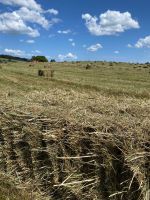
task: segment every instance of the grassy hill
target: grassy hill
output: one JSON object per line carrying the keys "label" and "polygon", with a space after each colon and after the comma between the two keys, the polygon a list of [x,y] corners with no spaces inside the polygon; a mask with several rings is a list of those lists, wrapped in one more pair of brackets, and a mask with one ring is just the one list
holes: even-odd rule
{"label": "grassy hill", "polygon": [[[109,199],[116,200],[148,200],[149,190],[149,135],[150,125],[149,121],[150,117],[150,68],[148,64],[137,64],[96,62],[90,63],[86,62],[70,63],[65,63],[35,64],[24,62],[10,63],[2,63],[0,71],[0,156],[1,160],[0,167],[1,172],[13,178],[17,186],[22,186],[27,189],[38,193],[45,196],[40,199],[61,200],[69,199],[72,200],[96,200],[94,199],[105,200]],[[54,70],[54,78],[38,77],[38,69],[43,70]]]}
{"label": "grassy hill", "polygon": [[25,58],[21,58],[16,56],[6,55],[2,55],[1,53],[0,58],[1,63],[3,61],[13,62],[11,61],[24,61],[25,62],[29,60]]}

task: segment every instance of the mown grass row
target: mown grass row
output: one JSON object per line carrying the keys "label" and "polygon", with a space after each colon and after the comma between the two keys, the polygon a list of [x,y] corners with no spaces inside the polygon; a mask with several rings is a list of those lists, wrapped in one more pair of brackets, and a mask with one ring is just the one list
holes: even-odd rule
{"label": "mown grass row", "polygon": [[104,93],[112,95],[127,95],[144,98],[150,98],[150,75],[147,69],[143,69],[142,71],[136,71],[131,64],[125,65],[118,64],[113,67],[108,68],[107,64],[102,66],[101,63],[95,67],[94,63],[92,69],[88,70],[85,69],[85,63],[78,64],[78,65],[70,63],[57,63],[51,64],[51,68],[55,71],[53,81],[49,81],[37,76],[38,72],[38,69],[43,69],[45,64],[36,64],[35,66],[29,67],[29,63],[18,62],[20,63],[11,63],[2,67],[0,77],[1,85],[10,86],[8,85],[14,84],[14,87],[18,87],[24,89],[24,88],[42,90],[46,90],[51,87],[55,85],[58,87],[71,87],[79,89],[86,89],[95,90]]}

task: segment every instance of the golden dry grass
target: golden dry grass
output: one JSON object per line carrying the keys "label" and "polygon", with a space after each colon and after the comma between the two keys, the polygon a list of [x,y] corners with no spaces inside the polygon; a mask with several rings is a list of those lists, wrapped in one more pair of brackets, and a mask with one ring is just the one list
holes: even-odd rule
{"label": "golden dry grass", "polygon": [[[0,155],[2,159],[1,168],[2,172],[7,165],[7,173],[14,177],[17,185],[26,185],[26,187],[45,194],[45,198],[61,200],[62,199],[76,199],[80,200],[85,199],[93,200],[97,199],[101,200],[106,199],[121,200],[148,200],[149,162],[150,107],[149,90],[149,80],[143,76],[147,71],[142,72],[143,74],[137,76],[141,77],[140,84],[137,84],[136,77],[128,72],[128,79],[126,86],[122,84],[115,90],[117,86],[112,80],[116,77],[112,68],[110,73],[113,77],[111,82],[108,77],[108,82],[111,83],[109,88],[105,87],[101,90],[96,79],[96,88],[88,79],[88,84],[83,83],[87,78],[87,74],[83,74],[83,80],[78,83],[77,81],[80,76],[81,79],[80,66],[68,67],[69,63],[64,63],[61,70],[61,64],[55,64],[56,75],[53,81],[42,79],[37,76],[37,71],[41,66],[34,67],[30,70],[27,66],[27,64],[21,63],[19,69],[19,64],[16,65],[4,66],[0,75],[1,84],[0,109],[1,150]],[[135,91],[128,89],[128,84],[134,82]],[[65,78],[68,71],[71,71],[72,81]],[[87,73],[94,73],[95,67],[92,72],[89,70]],[[120,83],[124,80],[121,74]],[[124,63],[124,67],[123,71],[128,67]],[[59,73],[63,74],[59,79]],[[75,75],[78,71],[79,76]],[[101,79],[99,83],[103,83]]]}

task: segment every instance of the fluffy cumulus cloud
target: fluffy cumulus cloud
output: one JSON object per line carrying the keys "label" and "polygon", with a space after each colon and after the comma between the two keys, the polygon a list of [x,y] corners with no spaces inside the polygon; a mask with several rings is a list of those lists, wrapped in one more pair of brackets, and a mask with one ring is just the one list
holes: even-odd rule
{"label": "fluffy cumulus cloud", "polygon": [[46,11],[42,9],[40,5],[38,4],[33,0],[4,0],[6,1],[0,0],[0,3],[11,5],[22,6],[17,10],[13,10],[15,11],[2,13],[0,15],[0,32],[7,33],[22,34],[26,34],[32,37],[36,37],[40,35],[40,34],[37,28],[36,29],[31,25],[37,24],[41,26],[45,29],[49,29],[48,28],[61,21],[57,18],[51,18],[51,20],[50,20],[46,18],[48,12],[49,13],[55,15],[59,14],[58,13],[58,11],[54,9],[50,9]]}
{"label": "fluffy cumulus cloud", "polygon": [[69,53],[65,55],[59,54],[58,56],[59,60],[64,60],[66,59],[69,60],[67,59],[72,60],[77,59],[77,56],[75,54]]}
{"label": "fluffy cumulus cloud", "polygon": [[150,35],[148,36],[147,36],[144,38],[139,39],[135,45],[136,48],[145,48],[143,47],[148,48],[150,48]]}
{"label": "fluffy cumulus cloud", "polygon": [[42,27],[47,29],[49,26],[49,22],[42,14],[37,11],[28,9],[28,8],[23,7],[21,8],[17,11],[12,12],[12,14],[17,15],[25,22],[36,23],[42,26]]}
{"label": "fluffy cumulus cloud", "polygon": [[114,51],[115,54],[119,54],[119,51],[115,50],[117,51]]}
{"label": "fluffy cumulus cloud", "polygon": [[103,48],[101,44],[97,43],[98,44],[92,45],[91,46],[87,48],[87,50],[93,52],[97,51],[102,48]]}
{"label": "fluffy cumulus cloud", "polygon": [[108,10],[108,11],[100,15],[99,18],[95,16],[91,16],[91,15],[87,13],[82,15],[82,19],[86,20],[85,21],[85,24],[91,34],[98,36],[105,35],[115,35],[125,31],[126,30],[133,28],[135,29],[139,28],[139,24],[138,21],[134,20],[129,12],[126,12],[122,13],[118,11],[114,11]]}
{"label": "fluffy cumulus cloud", "polygon": [[0,14],[0,32],[6,33],[21,34],[26,34],[32,37],[36,37],[40,35],[40,34],[37,29],[35,29],[27,25],[26,24],[22,18],[15,12],[11,12],[13,13],[6,13]]}
{"label": "fluffy cumulus cloud", "polygon": [[0,0],[0,3],[7,5],[16,6],[22,7],[26,7],[30,9],[41,11],[42,9],[40,4],[36,3],[36,1],[34,0]]}

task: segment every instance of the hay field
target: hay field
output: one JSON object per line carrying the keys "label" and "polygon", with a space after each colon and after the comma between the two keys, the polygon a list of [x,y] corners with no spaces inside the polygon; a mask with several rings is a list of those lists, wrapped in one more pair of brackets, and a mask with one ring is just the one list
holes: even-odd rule
{"label": "hay field", "polygon": [[[90,69],[86,69],[88,62],[66,63],[50,63],[49,67],[55,71],[53,79],[48,79],[44,77],[38,77],[38,69],[44,69],[45,64],[37,64],[29,67],[30,63],[17,62],[1,63],[0,76],[0,168],[1,173],[10,177],[16,183],[16,187],[28,191],[29,199],[72,200],[105,200],[109,199],[116,200],[149,200],[149,158],[150,112],[150,65],[119,63],[95,62],[90,63]],[[38,197],[33,198],[38,194]]]}

